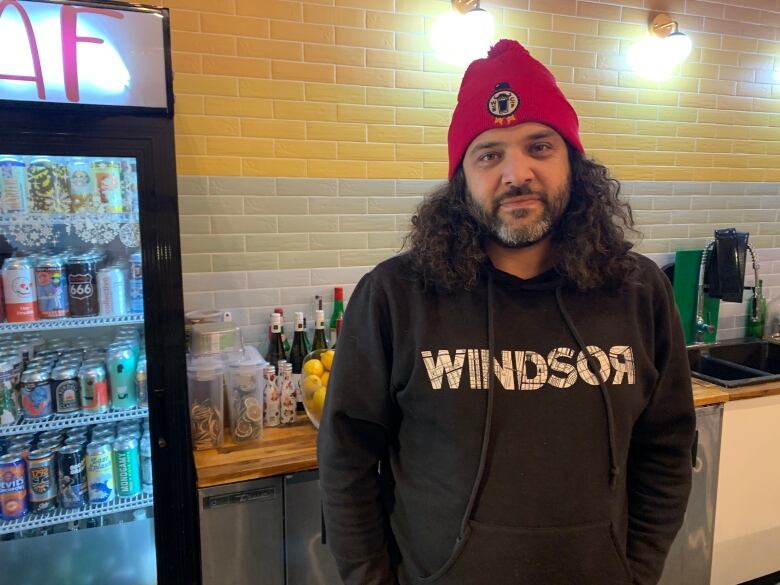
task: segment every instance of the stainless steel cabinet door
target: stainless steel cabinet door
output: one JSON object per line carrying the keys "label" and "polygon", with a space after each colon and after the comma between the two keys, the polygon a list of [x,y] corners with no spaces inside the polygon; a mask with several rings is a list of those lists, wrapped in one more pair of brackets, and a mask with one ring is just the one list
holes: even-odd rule
{"label": "stainless steel cabinet door", "polygon": [[284,534],[282,477],[266,479],[219,486],[199,490],[199,504],[203,585],[284,585]]}
{"label": "stainless steel cabinet door", "polygon": [[285,476],[285,522],[287,562],[287,585],[337,585],[341,583],[334,560],[327,545],[322,543],[322,522],[318,471],[308,471]]}
{"label": "stainless steel cabinet door", "polygon": [[698,440],[693,471],[693,482],[684,523],[671,548],[659,585],[709,585],[712,560],[715,509],[719,463],[723,405],[715,405],[696,408]]}

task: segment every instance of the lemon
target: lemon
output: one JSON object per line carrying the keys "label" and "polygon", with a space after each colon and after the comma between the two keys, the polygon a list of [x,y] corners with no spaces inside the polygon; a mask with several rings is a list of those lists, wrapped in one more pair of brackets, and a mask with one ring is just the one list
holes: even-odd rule
{"label": "lemon", "polygon": [[307,361],[303,366],[303,373],[307,375],[321,376],[324,370],[323,363],[318,359],[314,358]]}
{"label": "lemon", "polygon": [[326,395],[326,390],[323,386],[315,392],[310,404],[310,408],[318,418],[321,417],[325,399]]}
{"label": "lemon", "polygon": [[335,355],[335,350],[327,350],[321,354],[320,358],[325,369],[325,370],[330,371],[332,367],[332,363]]}
{"label": "lemon", "polygon": [[315,375],[307,375],[302,381],[301,386],[305,394],[309,396],[313,395],[318,390],[322,387],[322,383],[319,377]]}
{"label": "lemon", "polygon": [[325,371],[320,377],[321,382],[324,387],[327,387],[328,382],[330,373],[329,371]]}

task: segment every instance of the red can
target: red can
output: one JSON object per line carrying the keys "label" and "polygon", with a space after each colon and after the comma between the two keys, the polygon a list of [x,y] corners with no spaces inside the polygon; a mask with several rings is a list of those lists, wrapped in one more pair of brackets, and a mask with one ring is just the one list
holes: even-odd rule
{"label": "red can", "polygon": [[22,457],[12,454],[8,454],[0,457],[0,517],[4,520],[12,520],[20,518],[27,514],[27,497],[25,463]]}
{"label": "red can", "polygon": [[0,323],[5,322],[5,304],[4,299],[2,271],[0,271]]}
{"label": "red can", "polygon": [[34,321],[38,319],[38,311],[34,272],[32,264],[28,259],[21,257],[16,258],[12,257],[5,260],[2,267],[5,304],[8,322],[19,322]]}

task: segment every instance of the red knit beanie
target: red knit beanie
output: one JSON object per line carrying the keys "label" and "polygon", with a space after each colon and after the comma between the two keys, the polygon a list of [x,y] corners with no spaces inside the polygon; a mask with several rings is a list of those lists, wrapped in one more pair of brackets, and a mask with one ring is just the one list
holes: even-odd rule
{"label": "red knit beanie", "polygon": [[476,60],[471,63],[464,74],[448,134],[449,162],[449,179],[453,176],[471,142],[484,131],[495,128],[504,128],[526,122],[538,122],[553,128],[577,151],[585,152],[579,138],[578,119],[576,113],[556,84],[555,78],[545,66],[531,56],[525,48],[514,40],[502,39],[491,48],[486,58]]}

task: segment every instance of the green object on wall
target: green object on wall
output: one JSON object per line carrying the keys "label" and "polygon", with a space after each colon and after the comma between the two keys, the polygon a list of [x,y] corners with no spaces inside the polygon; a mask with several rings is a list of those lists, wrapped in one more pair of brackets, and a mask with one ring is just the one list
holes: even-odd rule
{"label": "green object on wall", "polygon": [[[675,255],[675,260],[673,290],[674,296],[680,314],[686,345],[696,342],[695,330],[696,314],[696,306],[698,290],[698,278],[703,250],[678,250]],[[714,326],[713,333],[704,332],[704,342],[709,343],[715,342],[717,334],[717,329],[720,299],[711,298],[705,294],[704,299],[704,318],[705,322]]]}

